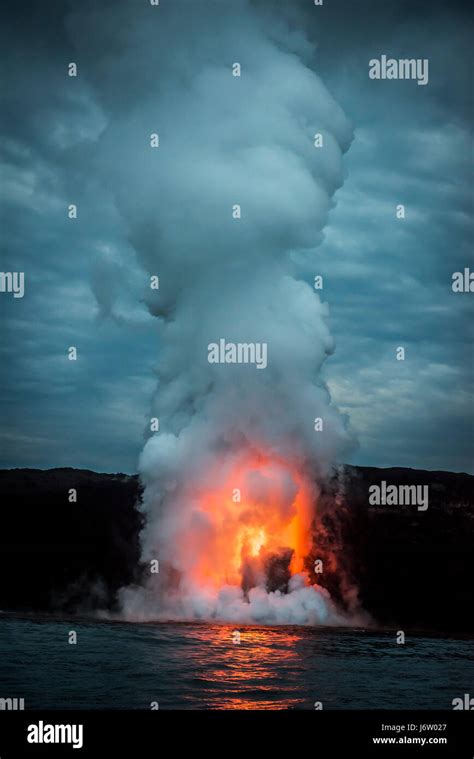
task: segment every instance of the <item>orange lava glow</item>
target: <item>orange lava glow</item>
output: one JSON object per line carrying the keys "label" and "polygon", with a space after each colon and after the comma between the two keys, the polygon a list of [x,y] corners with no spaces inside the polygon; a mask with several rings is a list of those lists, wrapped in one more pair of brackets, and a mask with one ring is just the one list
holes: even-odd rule
{"label": "orange lava glow", "polygon": [[[207,680],[213,688],[209,689],[210,699],[209,708],[224,710],[285,710],[305,703],[298,682],[285,684],[285,693],[280,696],[274,682],[275,672],[280,672],[283,666],[285,669],[302,666],[296,644],[300,638],[284,629],[243,627],[240,632],[240,645],[229,645],[234,629],[228,626],[207,626],[202,633],[204,645],[212,645],[217,666],[210,667],[205,675]],[[258,693],[258,699],[245,697],[249,691],[253,694]],[[219,686],[226,681],[225,693]]]}
{"label": "orange lava glow", "polygon": [[304,571],[304,558],[309,554],[311,543],[311,524],[314,512],[314,495],[297,472],[292,470],[287,463],[259,456],[242,460],[229,471],[208,479],[213,483],[219,482],[219,486],[200,493],[193,511],[193,523],[190,527],[187,544],[193,558],[190,568],[191,578],[198,584],[218,588],[224,585],[242,585],[245,571],[250,567],[255,578],[264,575],[265,562],[285,551],[290,563],[289,569],[291,575]]}

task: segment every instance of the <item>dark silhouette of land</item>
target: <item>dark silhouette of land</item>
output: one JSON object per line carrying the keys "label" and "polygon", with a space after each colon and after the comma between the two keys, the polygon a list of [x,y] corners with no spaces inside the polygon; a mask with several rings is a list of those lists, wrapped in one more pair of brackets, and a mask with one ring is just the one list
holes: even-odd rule
{"label": "dark silhouette of land", "polygon": [[[361,605],[378,623],[402,629],[419,628],[445,632],[474,632],[474,587],[473,556],[474,534],[474,479],[473,475],[394,468],[345,467],[344,471],[323,487],[315,527],[315,549],[307,564],[311,572],[316,558],[322,559],[325,571],[316,577],[342,605],[356,603],[355,588]],[[140,579],[139,536],[144,520],[138,506],[142,491],[137,477],[121,474],[101,474],[90,471],[63,468],[50,470],[18,469],[0,471],[0,609],[11,611],[72,611],[91,612],[99,608],[114,609],[118,588]],[[369,486],[383,481],[396,485],[429,485],[429,508],[422,512],[415,506],[369,506]],[[77,489],[77,502],[69,502],[69,489]]]}

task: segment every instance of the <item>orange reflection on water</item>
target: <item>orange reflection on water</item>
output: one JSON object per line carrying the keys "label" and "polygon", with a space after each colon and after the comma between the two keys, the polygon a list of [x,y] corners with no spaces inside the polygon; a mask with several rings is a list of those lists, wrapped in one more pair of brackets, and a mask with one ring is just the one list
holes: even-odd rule
{"label": "orange reflection on water", "polygon": [[272,710],[293,708],[303,701],[299,694],[298,679],[303,675],[303,667],[299,656],[297,644],[299,637],[283,628],[261,628],[243,627],[239,628],[225,625],[216,625],[211,628],[214,657],[219,661],[217,666],[206,671],[206,691],[209,708],[216,709]]}

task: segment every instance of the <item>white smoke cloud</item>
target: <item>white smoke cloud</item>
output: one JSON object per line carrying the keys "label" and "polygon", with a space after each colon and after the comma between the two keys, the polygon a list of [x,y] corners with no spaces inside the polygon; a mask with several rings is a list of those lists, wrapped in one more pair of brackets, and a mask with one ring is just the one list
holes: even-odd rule
{"label": "white smoke cloud", "polygon": [[[143,507],[147,520],[142,540],[144,562],[157,558],[165,569],[142,587],[123,590],[123,613],[134,619],[195,618],[243,622],[340,623],[344,620],[323,588],[309,585],[303,572],[292,575],[287,593],[268,591],[257,569],[260,584],[245,592],[236,583],[197,582],[195,571],[204,554],[215,555],[216,572],[225,549],[218,537],[232,519],[251,527],[262,514],[267,521],[290,515],[303,480],[314,501],[318,497],[314,477],[325,475],[346,449],[349,439],[345,425],[318,376],[322,363],[334,348],[327,324],[328,309],[304,278],[317,273],[310,261],[333,203],[332,196],[343,180],[342,157],[353,136],[347,119],[307,62],[313,52],[304,37],[248,2],[174,2],[154,8],[119,2],[100,10],[92,8],[70,18],[69,29],[80,51],[88,50],[84,66],[108,121],[93,150],[98,172],[106,178],[142,270],[160,277],[160,291],[143,293],[159,331],[159,381],[150,416],[160,418],[160,432],[148,439],[139,462],[144,488]],[[270,462],[269,482],[255,466],[242,478],[253,507],[235,516],[225,506],[216,520],[203,506],[207,491],[224,490],[250,455]],[[250,365],[215,365],[207,362],[207,345],[220,340],[268,344],[268,367],[260,372]],[[323,417],[324,433],[314,433],[313,418]],[[150,133],[159,133],[160,148],[150,149]],[[323,134],[324,149],[314,148],[314,133]],[[241,205],[242,219],[232,218],[233,204]],[[232,77],[232,63],[241,64],[241,77]],[[276,501],[268,492],[268,482],[280,493]]]}
{"label": "white smoke cloud", "polygon": [[335,625],[342,626],[356,623],[356,616],[349,618],[337,610],[331,600],[328,592],[320,586],[308,586],[306,577],[302,574],[297,574],[290,579],[288,593],[268,592],[262,587],[253,587],[246,597],[239,586],[223,586],[217,594],[197,586],[183,584],[178,594],[167,594],[163,605],[157,605],[155,592],[149,588],[130,588],[123,591],[123,600],[129,621],[145,621],[214,620],[239,624],[248,624]]}

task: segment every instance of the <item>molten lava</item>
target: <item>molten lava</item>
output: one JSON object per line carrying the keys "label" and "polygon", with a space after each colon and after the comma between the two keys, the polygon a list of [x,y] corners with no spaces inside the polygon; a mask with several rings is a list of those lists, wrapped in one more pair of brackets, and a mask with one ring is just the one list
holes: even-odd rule
{"label": "molten lava", "polygon": [[195,585],[217,588],[227,585],[236,585],[245,588],[268,585],[269,567],[279,563],[281,573],[288,579],[304,570],[304,561],[311,549],[311,524],[314,512],[314,494],[296,471],[292,471],[286,462],[264,459],[260,456],[253,459],[248,458],[231,467],[229,471],[210,478],[210,482],[220,482],[218,487],[211,487],[195,496],[191,528],[188,533],[187,548],[192,554],[192,561],[188,561],[188,577]]}

